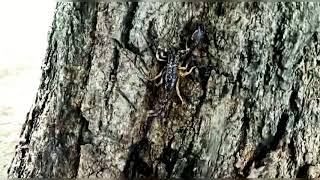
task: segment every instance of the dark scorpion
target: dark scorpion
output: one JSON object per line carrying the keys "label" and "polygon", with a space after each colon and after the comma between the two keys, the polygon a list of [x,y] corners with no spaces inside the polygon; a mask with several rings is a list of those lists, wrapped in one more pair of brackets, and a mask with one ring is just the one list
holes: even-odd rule
{"label": "dark scorpion", "polygon": [[181,96],[179,86],[180,78],[183,78],[192,73],[192,71],[197,67],[195,66],[194,66],[187,71],[188,67],[183,67],[178,65],[179,63],[179,59],[180,55],[179,51],[178,54],[174,48],[170,48],[169,52],[164,52],[168,55],[163,55],[163,52],[158,53],[160,52],[157,52],[157,59],[160,61],[164,61],[166,62],[166,66],[161,70],[161,72],[152,79],[149,80],[153,81],[158,79],[161,78],[160,82],[157,85],[157,86],[161,85],[164,80],[165,94],[165,99],[170,99],[174,88],[176,89],[176,92],[182,103],[183,104],[185,104],[185,102]]}
{"label": "dark scorpion", "polygon": [[[178,96],[182,103],[183,104],[185,104],[185,102],[181,96],[179,88],[179,84],[180,78],[186,77],[188,75],[195,69],[195,66],[191,68],[187,72],[187,67],[182,67],[178,65],[179,59],[178,60],[179,55],[174,48],[170,48],[169,51],[159,52],[157,52],[157,59],[160,61],[165,61],[166,65],[157,76],[149,80],[153,81],[158,79],[161,78],[160,82],[156,85],[158,86],[164,83],[165,95],[163,99],[161,100],[160,109],[157,114],[153,114],[153,116],[156,116],[160,114],[160,117],[164,118],[165,116],[166,108],[168,104],[172,97],[174,90],[175,89]],[[166,54],[168,55],[163,55]]]}
{"label": "dark scorpion", "polygon": [[[158,86],[164,83],[165,97],[161,100],[160,111],[154,115],[160,114],[161,118],[165,116],[166,109],[167,103],[171,100],[174,89],[175,88],[177,95],[183,104],[187,104],[186,103],[181,96],[179,87],[180,79],[185,77],[192,73],[192,72],[197,66],[188,67],[190,63],[194,61],[199,57],[202,57],[206,55],[207,45],[207,35],[205,32],[204,27],[201,23],[193,34],[192,33],[190,48],[188,48],[188,43],[186,43],[186,50],[182,50],[178,51],[171,47],[168,51],[164,50],[158,50],[156,54],[157,60],[161,62],[166,62],[165,66],[160,72],[160,73],[153,78],[148,80],[154,81],[161,78],[160,82],[155,85]],[[182,66],[183,63],[186,66]],[[191,62],[190,61],[191,56]]]}

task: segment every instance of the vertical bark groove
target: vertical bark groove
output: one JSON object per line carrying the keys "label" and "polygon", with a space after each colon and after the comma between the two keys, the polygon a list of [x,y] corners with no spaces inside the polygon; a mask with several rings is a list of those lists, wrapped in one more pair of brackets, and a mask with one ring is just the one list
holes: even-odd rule
{"label": "vertical bark groove", "polygon": [[[159,3],[136,2],[108,3],[58,3],[52,28],[48,38],[48,48],[42,69],[42,77],[36,100],[27,116],[21,134],[21,140],[17,146],[15,156],[8,171],[9,177],[13,177],[126,178],[153,177],[163,178],[242,177],[320,177],[320,143],[317,133],[319,129],[319,51],[320,3],[307,2],[279,2],[275,3],[259,2],[247,2],[185,3],[181,2]],[[149,112],[157,112],[163,105],[165,94],[164,85],[156,86],[155,82],[147,80],[159,73],[166,64],[157,61],[155,56],[158,46],[166,48],[174,47],[179,50],[184,50],[187,44],[191,44],[191,37],[198,23],[203,23],[208,37],[207,56],[195,58],[197,68],[189,76],[180,79],[179,91],[188,104],[182,105],[175,91],[167,101],[164,118],[157,116],[151,116]],[[188,59],[180,58],[177,65],[185,65]]]}

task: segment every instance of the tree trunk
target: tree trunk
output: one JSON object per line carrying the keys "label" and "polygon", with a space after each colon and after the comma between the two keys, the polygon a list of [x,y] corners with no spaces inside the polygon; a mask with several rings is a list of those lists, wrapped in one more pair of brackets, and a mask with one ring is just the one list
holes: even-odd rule
{"label": "tree trunk", "polygon": [[[49,34],[49,45],[42,69],[42,77],[36,100],[27,116],[21,134],[21,139],[16,148],[16,153],[8,172],[8,177],[98,177],[111,178],[128,177],[269,177],[320,177],[320,141],[319,134],[320,108],[320,60],[319,51],[320,3],[261,3],[253,2],[231,3],[224,2],[210,3],[124,3],[58,3],[56,9],[52,30]],[[208,36],[209,44],[207,55],[197,59],[199,66],[189,76],[179,79],[181,96],[187,103],[182,104],[176,92],[164,101],[165,85],[156,86],[155,82],[146,79],[154,77],[160,72],[162,67],[155,57],[158,46],[184,50],[198,24],[202,23]],[[166,102],[165,117],[149,115],[161,109],[161,102]]]}

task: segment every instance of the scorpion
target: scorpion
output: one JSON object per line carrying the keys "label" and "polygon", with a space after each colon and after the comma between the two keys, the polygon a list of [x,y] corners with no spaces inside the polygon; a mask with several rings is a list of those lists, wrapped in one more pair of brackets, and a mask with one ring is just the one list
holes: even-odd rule
{"label": "scorpion", "polygon": [[[199,24],[197,28],[191,37],[191,41],[190,48],[188,48],[188,43],[186,43],[186,50],[181,50],[177,51],[174,47],[170,47],[168,51],[158,48],[156,53],[156,57],[157,61],[166,63],[165,67],[153,78],[147,80],[154,81],[160,78],[160,82],[155,85],[159,86],[164,83],[165,96],[161,103],[160,107],[160,111],[153,115],[157,116],[159,113],[162,119],[165,115],[167,103],[171,100],[174,89],[182,104],[183,105],[187,104],[181,95],[179,86],[181,78],[184,78],[192,73],[195,68],[197,68],[197,64],[196,59],[200,57],[206,56],[207,45],[208,39],[207,35],[202,24]],[[190,63],[196,64],[189,68]]]}
{"label": "scorpion", "polygon": [[[160,82],[155,85],[160,86],[164,82],[165,87],[166,95],[165,99],[170,98],[169,96],[172,92],[175,85],[176,92],[183,105],[185,102],[182,97],[180,93],[179,86],[180,78],[183,78],[192,73],[192,71],[198,66],[193,66],[188,71],[188,67],[190,63],[188,56],[191,57],[191,62],[195,61],[197,57],[201,57],[206,56],[206,52],[208,47],[208,37],[205,31],[203,24],[199,23],[194,33],[192,34],[190,48],[188,48],[188,41],[186,44],[186,50],[182,50],[177,52],[174,48],[170,47],[169,51],[164,50],[157,50],[156,59],[161,62],[166,62],[166,66],[160,71],[160,73],[153,78],[148,80],[154,81],[161,78]],[[187,60],[185,67],[178,65],[181,54],[184,54],[183,60]],[[183,61],[182,64],[185,62]]]}
{"label": "scorpion", "polygon": [[[176,92],[183,105],[185,102],[182,97],[180,93],[179,86],[180,78],[183,78],[192,73],[192,71],[197,67],[195,66],[194,66],[187,71],[187,67],[178,66],[178,59],[179,55],[174,48],[170,48],[168,52],[165,51],[165,53],[161,52],[158,51],[156,55],[158,61],[166,62],[166,66],[160,71],[160,73],[150,80],[153,81],[157,80],[157,79],[161,78],[160,82],[156,85],[158,86],[161,85],[164,80],[165,92],[165,99],[171,98],[170,97],[175,86]],[[166,53],[168,55],[163,55]]]}
{"label": "scorpion", "polygon": [[158,61],[166,62],[166,66],[162,69],[158,75],[151,79],[148,80],[153,81],[154,81],[160,78],[161,78],[159,83],[155,85],[158,86],[164,83],[165,95],[165,97],[161,100],[160,109],[157,113],[153,113],[153,111],[149,111],[149,113],[153,116],[158,116],[160,113],[160,117],[163,118],[165,117],[166,108],[169,101],[171,100],[174,89],[175,89],[177,94],[183,105],[186,104],[182,97],[181,96],[179,88],[179,84],[180,78],[186,77],[188,75],[196,68],[195,66],[191,68],[187,72],[187,67],[184,67],[178,66],[178,59],[179,55],[174,48],[170,48],[169,51],[157,51],[156,56]]}

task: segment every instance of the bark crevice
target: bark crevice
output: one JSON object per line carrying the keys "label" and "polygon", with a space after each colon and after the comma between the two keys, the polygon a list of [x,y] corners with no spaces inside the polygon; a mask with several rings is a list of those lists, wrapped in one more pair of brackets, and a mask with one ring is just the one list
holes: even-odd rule
{"label": "bark crevice", "polygon": [[[129,178],[152,177],[164,178],[221,177],[310,177],[311,171],[319,171],[319,152],[320,144],[316,135],[318,130],[319,98],[319,40],[318,33],[320,5],[316,3],[262,3],[254,2],[236,3],[228,2],[206,3],[183,3],[179,2],[163,3],[124,2],[120,3],[58,3],[53,25],[48,41],[49,45],[42,69],[42,77],[35,103],[27,116],[21,135],[22,140],[17,146],[17,151],[8,172],[10,177],[70,177]],[[208,46],[203,47],[207,55],[194,51],[178,59],[178,64],[183,66],[189,63],[188,69],[195,64],[197,68],[179,81],[179,92],[187,105],[182,105],[175,88],[167,100],[164,86],[155,86],[156,82],[146,81],[144,76],[153,77],[167,64],[155,61],[158,46],[173,46],[178,50],[183,50],[195,40],[191,38],[197,28],[197,24],[203,24],[208,37]]]}

